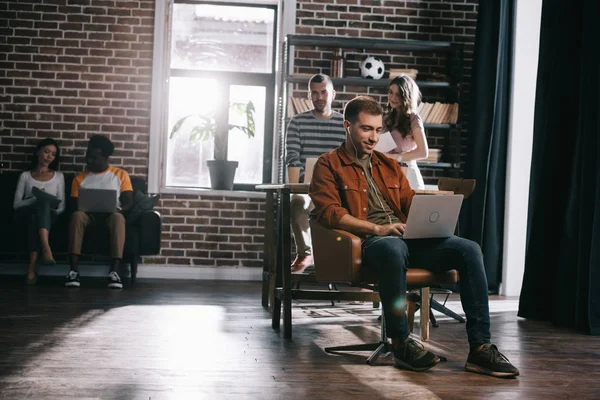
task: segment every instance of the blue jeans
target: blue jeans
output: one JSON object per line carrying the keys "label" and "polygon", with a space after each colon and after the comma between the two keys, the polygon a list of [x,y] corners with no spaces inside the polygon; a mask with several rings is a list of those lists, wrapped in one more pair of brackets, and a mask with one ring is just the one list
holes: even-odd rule
{"label": "blue jeans", "polygon": [[409,336],[407,317],[405,311],[407,285],[406,280],[406,270],[412,266],[438,272],[455,269],[459,272],[460,298],[467,319],[466,328],[470,346],[490,342],[490,324],[487,280],[484,268],[482,252],[478,244],[472,241],[454,236],[441,239],[419,239],[407,240],[394,236],[371,236],[364,240],[362,245],[363,255],[363,263],[368,268],[375,268],[378,275],[380,297],[386,322],[387,337],[404,339]]}

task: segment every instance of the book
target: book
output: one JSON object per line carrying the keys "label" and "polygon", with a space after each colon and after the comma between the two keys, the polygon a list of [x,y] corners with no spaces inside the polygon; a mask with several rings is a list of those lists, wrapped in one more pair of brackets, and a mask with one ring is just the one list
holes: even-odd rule
{"label": "book", "polygon": [[41,201],[47,201],[52,209],[55,209],[60,205],[61,201],[59,198],[38,188],[39,187],[34,187],[33,186],[32,191],[33,196],[37,199]]}
{"label": "book", "polygon": [[385,132],[379,136],[379,140],[375,147],[375,150],[385,153],[387,153],[395,149],[396,149],[397,145],[390,132]]}
{"label": "book", "polygon": [[389,78],[392,79],[404,75],[406,75],[410,77],[414,80],[418,79],[417,78],[418,70],[414,69],[406,69],[390,68],[389,71]]}
{"label": "book", "polygon": [[288,118],[292,118],[296,113],[296,111],[293,103],[293,99],[290,95],[288,98],[287,109],[287,116]]}
{"label": "book", "polygon": [[421,110],[419,114],[420,115],[423,122],[424,123],[426,123],[428,117],[432,109],[433,105],[434,104],[428,103],[424,103],[424,105]]}
{"label": "book", "polygon": [[433,106],[433,108],[428,117],[428,121],[427,122],[431,124],[435,124],[437,120],[438,116],[441,111],[441,103],[439,102],[435,102]]}

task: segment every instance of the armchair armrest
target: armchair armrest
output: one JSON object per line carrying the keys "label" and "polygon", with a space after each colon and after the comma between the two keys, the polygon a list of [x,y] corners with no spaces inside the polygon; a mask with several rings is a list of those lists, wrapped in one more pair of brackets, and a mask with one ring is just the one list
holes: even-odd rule
{"label": "armchair armrest", "polygon": [[346,231],[335,229],[328,229],[315,220],[310,221],[313,252],[317,281],[336,282],[347,282],[356,283],[362,281],[361,268],[361,260],[362,256],[361,239],[357,236]]}
{"label": "armchair armrest", "polygon": [[159,212],[153,210],[143,211],[138,222],[139,226],[139,255],[155,255],[160,253],[162,226],[162,218]]}

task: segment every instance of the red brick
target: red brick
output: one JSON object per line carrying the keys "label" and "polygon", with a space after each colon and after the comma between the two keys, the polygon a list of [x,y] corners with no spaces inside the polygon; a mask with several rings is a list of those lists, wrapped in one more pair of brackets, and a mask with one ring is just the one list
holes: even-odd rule
{"label": "red brick", "polygon": [[210,226],[202,225],[200,226],[196,226],[195,228],[195,232],[200,233],[210,233],[214,234],[219,233],[219,227],[214,226]]}
{"label": "red brick", "polygon": [[233,257],[233,252],[225,251],[211,251],[210,253],[210,257],[213,258],[223,258],[232,259]]}
{"label": "red brick", "polygon": [[259,258],[259,254],[258,253],[248,252],[235,252],[234,255],[236,259],[249,259],[254,260]]}
{"label": "red brick", "polygon": [[173,257],[168,257],[167,262],[168,264],[185,265],[189,265],[191,264],[191,260],[189,258]]}
{"label": "red brick", "polygon": [[239,260],[231,259],[226,260],[222,259],[216,261],[217,266],[231,266],[238,267],[239,265]]}
{"label": "red brick", "polygon": [[215,260],[209,259],[194,259],[192,260],[194,265],[213,266],[215,265]]}

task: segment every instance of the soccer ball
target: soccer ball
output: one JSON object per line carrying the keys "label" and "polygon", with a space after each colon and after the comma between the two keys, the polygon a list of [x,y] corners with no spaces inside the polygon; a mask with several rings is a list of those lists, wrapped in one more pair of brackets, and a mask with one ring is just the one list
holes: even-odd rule
{"label": "soccer ball", "polygon": [[374,57],[369,56],[362,61],[359,66],[360,72],[362,77],[366,79],[378,79],[382,78],[384,73],[385,69],[384,65],[381,59]]}

